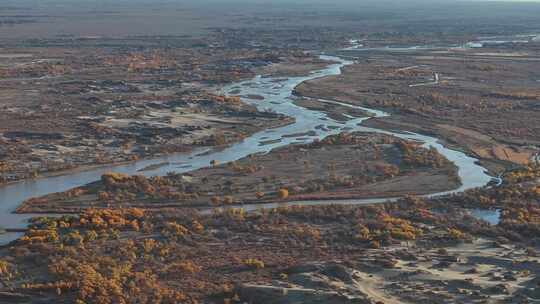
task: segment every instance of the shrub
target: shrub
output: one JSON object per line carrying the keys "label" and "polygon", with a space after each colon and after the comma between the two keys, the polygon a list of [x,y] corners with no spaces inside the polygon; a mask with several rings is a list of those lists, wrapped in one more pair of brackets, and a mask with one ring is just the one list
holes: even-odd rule
{"label": "shrub", "polygon": [[448,231],[448,233],[449,237],[455,240],[462,240],[466,238],[466,234],[459,230],[460,229],[450,228]]}
{"label": "shrub", "polygon": [[201,267],[197,265],[190,261],[186,261],[184,262],[176,262],[171,264],[166,268],[166,272],[169,274],[178,276],[182,277],[182,274],[193,274],[197,273],[201,271]]}
{"label": "shrub", "polygon": [[260,260],[251,258],[244,260],[243,263],[246,266],[253,269],[263,269],[265,266],[264,262]]}
{"label": "shrub", "polygon": [[227,205],[229,205],[234,203],[234,198],[231,196],[225,196],[223,200],[223,203]]}
{"label": "shrub", "polygon": [[278,197],[281,199],[285,199],[289,197],[289,191],[287,189],[283,189],[283,188],[278,190]]}
{"label": "shrub", "polygon": [[7,276],[10,274],[10,269],[9,263],[3,260],[0,260],[0,277]]}
{"label": "shrub", "polygon": [[212,206],[213,205],[219,205],[220,203],[220,198],[216,196],[213,196],[211,199]]}
{"label": "shrub", "polygon": [[184,236],[189,233],[189,230],[185,227],[175,222],[169,222],[165,224],[165,227],[163,231],[163,234],[167,236],[179,237]]}

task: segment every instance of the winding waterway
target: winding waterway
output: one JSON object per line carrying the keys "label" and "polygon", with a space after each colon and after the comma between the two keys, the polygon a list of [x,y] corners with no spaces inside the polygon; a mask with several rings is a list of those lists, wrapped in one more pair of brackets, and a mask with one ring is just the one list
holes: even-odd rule
{"label": "winding waterway", "polygon": [[[148,160],[143,160],[125,165],[112,165],[80,172],[74,172],[66,175],[36,179],[8,185],[0,188],[0,226],[7,228],[24,228],[27,224],[27,220],[36,215],[20,215],[12,213],[21,202],[29,198],[66,190],[99,180],[102,174],[111,171],[129,174],[141,174],[138,170],[153,164],[167,163],[169,164],[150,171],[143,171],[146,176],[163,175],[171,171],[182,173],[208,166],[213,159],[222,163],[236,160],[254,153],[265,153],[275,148],[295,143],[305,143],[344,131],[360,131],[390,134],[401,138],[423,142],[426,147],[433,146],[458,167],[462,185],[459,189],[433,195],[444,195],[486,185],[491,179],[484,168],[476,164],[477,160],[459,151],[448,149],[438,142],[438,138],[412,133],[398,133],[365,127],[358,125],[370,117],[352,118],[346,122],[335,121],[323,112],[305,109],[294,104],[291,95],[295,87],[305,81],[331,75],[339,75],[343,66],[353,63],[337,57],[321,56],[321,58],[339,62],[304,77],[278,78],[266,78],[258,76],[251,80],[232,84],[224,88],[222,92],[241,91],[236,95],[258,95],[264,97],[264,100],[244,100],[262,110],[270,110],[296,118],[295,123],[282,127],[261,131],[223,150],[204,150],[200,149],[188,154],[175,154]],[[389,199],[366,199],[362,200],[340,200],[293,202],[280,204],[244,205],[247,210],[297,204],[364,204],[382,202]],[[320,101],[361,109],[376,117],[387,116],[384,112],[327,100]],[[7,233],[0,236],[0,244],[4,244],[18,237],[17,233]],[[307,136],[295,137],[291,135],[313,130],[317,134]]]}

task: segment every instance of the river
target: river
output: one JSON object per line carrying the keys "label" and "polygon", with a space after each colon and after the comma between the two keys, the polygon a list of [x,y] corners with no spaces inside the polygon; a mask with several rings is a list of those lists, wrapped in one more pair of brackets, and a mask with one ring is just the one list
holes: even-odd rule
{"label": "river", "polygon": [[[29,198],[63,191],[89,183],[100,179],[101,175],[111,171],[129,174],[142,174],[137,171],[152,164],[169,163],[154,170],[141,172],[147,176],[163,175],[171,171],[182,173],[208,166],[213,159],[223,163],[233,161],[255,153],[265,153],[275,148],[295,143],[305,143],[344,131],[357,131],[376,132],[394,135],[401,138],[423,142],[426,147],[433,146],[458,167],[462,185],[459,189],[433,195],[444,195],[486,185],[491,179],[484,168],[476,164],[477,160],[459,151],[451,150],[438,143],[437,138],[413,133],[397,133],[360,126],[361,122],[369,118],[352,118],[345,123],[333,120],[324,113],[307,109],[294,105],[291,95],[295,87],[304,81],[331,75],[339,75],[343,66],[353,63],[340,58],[321,55],[322,58],[338,62],[304,77],[276,78],[258,76],[253,79],[232,84],[223,88],[224,94],[239,89],[238,95],[256,95],[263,96],[264,100],[243,99],[261,110],[269,110],[296,118],[295,123],[281,127],[258,132],[240,142],[221,150],[199,149],[190,153],[175,154],[148,160],[143,160],[125,165],[112,165],[84,171],[77,171],[61,176],[47,177],[11,184],[0,188],[0,226],[7,228],[24,228],[27,224],[27,220],[35,215],[21,215],[12,213],[20,203]],[[382,202],[388,199],[368,199],[364,200],[343,200],[293,202],[282,204],[244,205],[247,210],[297,204],[364,204]],[[340,105],[362,109],[378,117],[387,116],[387,113],[371,109],[340,103]],[[4,244],[20,236],[16,233],[7,233],[0,236],[0,244]],[[316,132],[314,136],[291,137],[286,135],[301,133],[312,130]],[[315,128],[323,124],[326,128]],[[333,101],[321,100],[330,103],[337,103]],[[264,145],[260,142],[272,142]]]}

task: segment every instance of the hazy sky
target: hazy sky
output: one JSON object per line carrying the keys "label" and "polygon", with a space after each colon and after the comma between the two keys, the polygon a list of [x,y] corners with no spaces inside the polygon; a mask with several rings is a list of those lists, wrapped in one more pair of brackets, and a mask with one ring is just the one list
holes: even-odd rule
{"label": "hazy sky", "polygon": [[245,27],[254,26],[252,18],[264,19],[268,17],[275,18],[286,16],[290,26],[345,26],[361,29],[365,28],[365,22],[393,25],[399,29],[402,24],[416,26],[423,21],[428,27],[434,24],[440,26],[437,21],[451,22],[469,29],[480,26],[484,28],[506,27],[509,22],[514,22],[510,26],[519,31],[526,26],[535,31],[540,29],[540,1],[516,0],[499,1],[495,0],[0,0],[0,21],[11,16],[24,16],[22,24],[9,24],[0,27],[0,38],[36,37],[66,35],[97,36],[119,36],[143,34],[152,35],[195,35],[203,32],[212,27]]}

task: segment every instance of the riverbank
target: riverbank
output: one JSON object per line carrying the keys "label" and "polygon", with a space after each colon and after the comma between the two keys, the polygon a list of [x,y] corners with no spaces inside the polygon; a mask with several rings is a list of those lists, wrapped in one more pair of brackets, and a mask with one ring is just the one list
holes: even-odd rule
{"label": "riverbank", "polygon": [[127,161],[95,164],[80,165],[73,168],[55,171],[47,171],[27,179],[18,180],[7,182],[0,184],[0,188],[20,183],[31,183],[36,180],[54,177],[59,177],[101,169],[111,169],[116,167],[135,166],[142,164],[151,163],[137,170],[140,171],[155,171],[160,168],[170,164],[165,162],[158,165],[153,163],[157,160],[175,156],[176,155],[192,155],[194,151],[217,150],[222,150],[244,139],[244,136],[249,136],[263,130],[269,130],[286,126],[294,123],[294,120],[284,116],[283,118],[275,121],[270,121],[265,125],[251,131],[251,133],[244,134],[240,137],[224,145],[214,146],[195,146],[185,147],[185,151],[181,152],[175,152],[163,154],[158,154],[135,159]]}
{"label": "riverbank", "polygon": [[[6,270],[15,269],[53,281],[50,285],[25,285],[15,290],[27,295],[44,291],[52,300],[55,296],[46,292],[52,288],[69,294],[71,289],[63,280],[83,283],[88,273],[71,271],[69,261],[77,260],[78,265],[95,261],[88,269],[102,274],[100,261],[104,257],[120,263],[135,252],[130,264],[164,270],[154,277],[162,284],[158,290],[184,302],[215,299],[225,302],[231,299],[266,301],[265,295],[268,290],[303,290],[302,299],[340,300],[334,284],[347,285],[348,299],[360,299],[369,303],[380,300],[400,303],[419,298],[429,301],[448,300],[473,300],[489,295],[500,297],[522,297],[532,292],[529,282],[539,271],[535,254],[520,247],[531,242],[525,229],[537,229],[533,218],[522,223],[522,215],[527,206],[514,207],[511,203],[517,197],[525,203],[539,193],[534,182],[539,173],[533,169],[509,173],[507,181],[497,188],[484,187],[491,179],[473,158],[460,151],[449,149],[432,136],[365,127],[363,122],[386,117],[386,113],[342,102],[319,99],[311,105],[287,98],[298,85],[311,78],[325,79],[327,75],[340,73],[342,66],[351,63],[344,61],[309,77],[276,81],[259,77],[233,86],[242,88],[245,94],[259,93],[264,99],[252,101],[259,108],[268,107],[295,118],[295,122],[286,126],[257,133],[221,151],[195,153],[152,162],[161,165],[144,172],[157,177],[171,171],[177,171],[165,177],[147,178],[133,175],[152,164],[121,169],[119,173],[100,173],[101,182],[82,187],[84,180],[97,180],[98,171],[77,181],[60,185],[67,191],[58,197],[56,207],[74,215],[57,219],[43,218],[35,221],[23,237],[10,245],[31,252],[35,245],[50,248],[48,265],[59,265],[58,272],[29,266],[0,247],[0,260],[7,257]],[[388,195],[391,190],[384,183],[414,183],[414,189],[430,190],[434,197],[418,198],[406,195],[411,191],[394,192],[406,198],[388,198],[353,199],[369,196],[366,186]],[[497,224],[493,226],[471,215],[473,210],[501,210]],[[333,197],[330,191],[301,193],[302,179],[316,186],[323,185],[338,194]],[[49,202],[36,200],[26,205],[47,212]],[[175,280],[175,289],[183,293],[171,293],[169,282],[172,274],[181,272],[183,277]],[[62,255],[63,249],[77,247],[85,252],[84,257],[69,253]],[[372,178],[371,183],[363,184],[348,176]],[[197,203],[178,208],[177,203],[190,200]],[[144,205],[129,204],[138,197],[143,197]],[[330,174],[319,183],[314,183],[310,176],[319,179],[325,173]],[[85,198],[85,206],[73,206],[79,198]],[[508,263],[508,258],[519,259],[524,264]],[[323,286],[310,291],[314,280]],[[181,257],[170,252],[190,252]],[[525,264],[531,272],[520,272]],[[224,267],[233,270],[231,275],[223,271]],[[478,268],[478,261],[490,266]],[[13,299],[17,294],[7,293],[6,297]],[[444,183],[437,183],[440,176],[446,178]],[[163,260],[153,258],[164,252]],[[407,283],[395,278],[408,277]],[[197,196],[206,187],[206,195]],[[200,213],[190,207],[202,207]],[[515,192],[516,187],[528,191]],[[397,275],[388,279],[388,272]],[[241,200],[252,204],[238,204]]]}
{"label": "riverbank", "polygon": [[[213,50],[211,54],[194,52],[189,48],[176,48],[166,51],[156,46],[151,48],[152,52],[130,52],[123,48],[75,47],[63,40],[54,48],[27,48],[23,44],[14,50],[0,50],[0,65],[2,108],[0,112],[0,185],[38,177],[58,175],[79,167],[83,169],[98,164],[123,164],[136,160],[189,151],[195,147],[227,145],[262,130],[286,124],[288,118],[264,110],[258,111],[237,96],[211,93],[217,87],[254,78],[256,72],[268,66],[279,72],[284,66],[289,68],[279,73],[283,75],[309,74],[308,67],[298,63],[311,63],[310,68],[323,68],[330,63],[307,53],[284,50],[275,51],[263,50]],[[27,50],[27,56],[10,56],[11,52]],[[140,37],[134,40],[144,45],[153,39]],[[101,43],[100,38],[93,43]]]}
{"label": "riverbank", "polygon": [[[230,91],[232,87],[240,87],[247,95],[251,91],[259,92],[264,86],[266,92],[260,93],[266,97],[264,102],[254,102],[252,106],[260,111],[266,111],[269,107],[287,117],[299,118],[280,127],[267,129],[256,133],[249,137],[244,138],[239,142],[224,149],[205,153],[198,151],[186,154],[176,154],[168,155],[158,159],[144,160],[119,166],[102,167],[69,175],[63,175],[34,180],[24,183],[19,183],[0,188],[0,196],[2,200],[0,207],[0,220],[8,228],[20,228],[25,227],[28,216],[18,216],[11,213],[25,200],[55,192],[61,192],[99,180],[102,175],[110,171],[126,174],[137,174],[137,171],[152,164],[167,162],[171,165],[161,167],[155,170],[143,172],[148,176],[164,175],[168,172],[186,172],[209,166],[212,161],[227,162],[241,158],[253,153],[268,152],[274,148],[300,142],[310,141],[316,138],[322,138],[330,134],[337,134],[339,130],[326,131],[304,140],[298,140],[292,137],[283,137],[280,141],[259,147],[259,143],[269,137],[298,133],[315,127],[314,122],[324,115],[317,112],[310,112],[296,111],[300,108],[292,107],[292,113],[288,103],[283,103],[290,94],[292,88],[304,80],[339,72],[340,64],[335,64],[323,70],[314,72],[311,76],[273,79],[269,78],[264,79],[257,77],[253,80],[241,82],[223,88],[224,93]],[[3,243],[12,240],[18,236],[11,234],[2,236]]]}
{"label": "riverbank", "polygon": [[77,213],[89,208],[103,208],[116,205],[154,210],[177,207],[188,207],[200,209],[224,206],[258,205],[263,206],[275,203],[285,203],[294,201],[387,198],[409,195],[424,195],[454,190],[461,186],[457,168],[434,149],[427,149],[414,142],[401,140],[392,136],[373,133],[353,132],[330,136],[310,144],[298,144],[275,149],[265,154],[254,154],[236,161],[224,164],[215,163],[210,167],[181,174],[170,173],[163,177],[149,178],[116,174],[104,174],[101,181],[67,191],[28,200],[17,208],[17,213]]}
{"label": "riverbank", "polygon": [[[342,75],[307,81],[297,87],[295,93],[300,96],[328,99],[387,111],[393,115],[363,121],[363,126],[391,131],[413,132],[437,137],[449,147],[461,150],[478,159],[494,176],[509,169],[529,164],[539,151],[540,141],[536,124],[540,117],[536,107],[540,92],[536,89],[539,52],[531,45],[523,44],[519,46],[525,53],[515,58],[506,58],[501,50],[492,50],[493,55],[487,56],[488,49],[475,49],[459,48],[442,50],[438,49],[409,49],[405,51],[377,50],[370,51],[356,50],[341,52],[356,59],[355,64],[344,67]],[[428,83],[436,74],[438,81],[429,85],[414,86],[419,83]]]}
{"label": "riverbank", "polygon": [[[492,299],[508,301],[538,297],[536,279],[540,272],[540,258],[534,247],[538,228],[538,208],[533,208],[540,171],[537,167],[511,172],[502,187],[477,189],[450,196],[427,198],[408,197],[382,204],[359,206],[334,205],[310,206],[278,206],[274,209],[215,209],[204,214],[188,209],[172,208],[155,212],[132,208],[88,209],[76,215],[54,219],[42,218],[34,222],[23,238],[7,247],[0,247],[0,260],[6,272],[12,275],[6,287],[0,286],[2,298],[17,304],[21,295],[29,299],[45,299],[52,301],[65,296],[86,297],[80,290],[95,283],[118,282],[119,286],[124,286],[116,276],[110,274],[110,263],[134,266],[122,273],[122,277],[131,280],[152,274],[161,296],[190,303],[204,302],[220,303],[235,299],[260,303],[272,303],[277,299],[286,303],[294,302],[297,297],[309,302],[322,300],[326,303],[354,303],[358,301],[373,304],[383,300],[389,303],[416,303],[417,300],[459,302]],[[471,211],[479,209],[502,208],[497,224],[491,224],[471,216]],[[99,273],[102,277],[88,283],[92,273]],[[108,288],[94,292],[112,297]],[[28,283],[28,277],[39,278],[41,283]],[[153,287],[144,294],[157,293]],[[532,217],[523,217],[526,209]]]}
{"label": "riverbank", "polygon": [[[168,172],[174,172],[181,173],[207,167],[211,162],[224,163],[236,160],[254,153],[268,152],[276,148],[296,143],[307,143],[346,131],[350,132],[356,130],[387,133],[402,139],[423,142],[423,146],[428,148],[432,146],[458,167],[458,173],[463,185],[457,189],[442,193],[453,193],[485,185],[492,179],[485,174],[481,168],[475,164],[476,160],[468,157],[462,153],[448,149],[438,143],[435,138],[414,134],[393,133],[374,129],[367,129],[358,125],[367,118],[352,118],[344,122],[338,122],[333,120],[326,114],[296,106],[293,101],[288,99],[295,88],[306,80],[315,79],[322,79],[326,76],[340,74],[342,67],[353,63],[335,57],[321,56],[325,60],[337,61],[341,63],[332,65],[324,70],[314,72],[310,76],[282,79],[256,77],[252,80],[238,83],[223,88],[224,93],[241,87],[243,94],[260,94],[266,98],[262,101],[253,101],[253,106],[261,110],[269,107],[281,114],[295,118],[295,123],[276,129],[259,132],[224,150],[201,154],[197,153],[190,155],[173,155],[160,159],[154,160],[153,163],[167,162],[172,165],[161,167],[154,171],[145,172],[146,176],[164,175]],[[1,209],[0,218],[7,227],[16,228],[27,226],[24,220],[29,216],[17,216],[11,213],[21,203],[29,198],[42,196],[55,192],[66,191],[99,180],[101,176],[111,170],[104,168],[99,170],[83,172],[73,176],[61,176],[36,181],[32,184],[22,184],[0,189],[5,204],[0,205]],[[123,174],[135,174],[140,169],[152,163],[138,163],[134,165],[114,167],[114,171]],[[287,136],[287,134],[297,134],[308,130],[316,130],[314,135],[299,138]],[[388,115],[383,112],[357,107],[360,110],[368,112],[372,115],[382,117]],[[16,235],[5,235],[1,238],[5,241],[12,240]],[[259,142],[273,140],[268,144],[259,146]],[[189,166],[178,166],[177,163],[189,163]],[[347,200],[343,200],[344,205],[351,202]],[[276,204],[266,204],[270,207]],[[332,202],[341,203],[334,199]]]}

